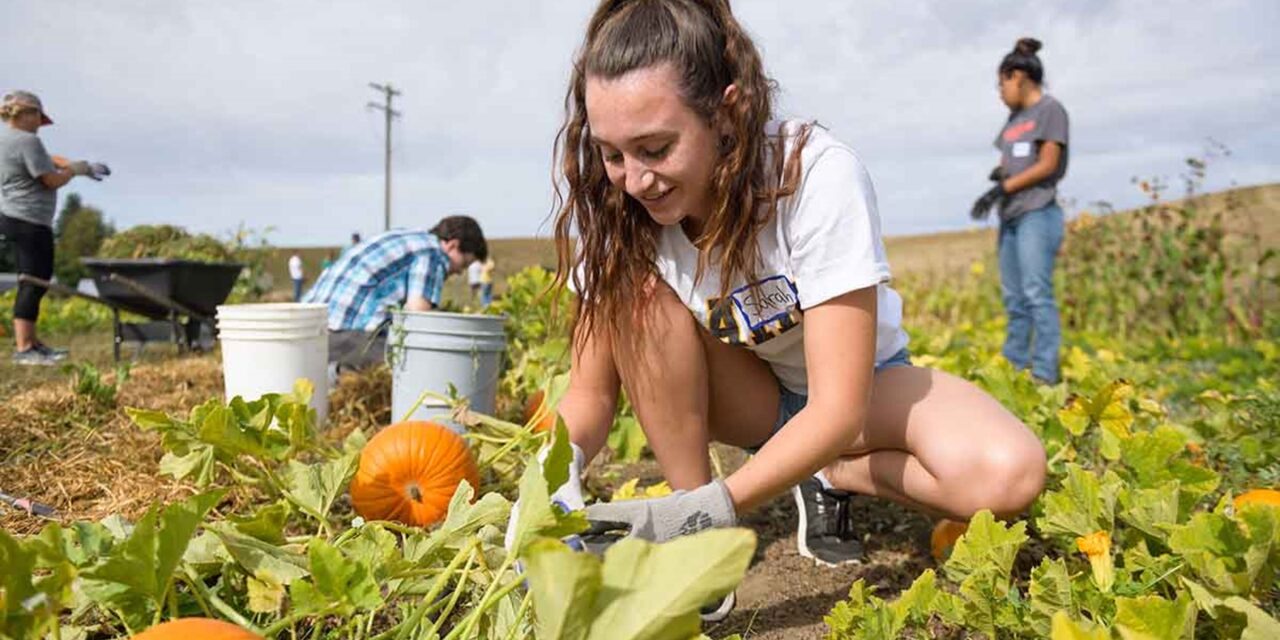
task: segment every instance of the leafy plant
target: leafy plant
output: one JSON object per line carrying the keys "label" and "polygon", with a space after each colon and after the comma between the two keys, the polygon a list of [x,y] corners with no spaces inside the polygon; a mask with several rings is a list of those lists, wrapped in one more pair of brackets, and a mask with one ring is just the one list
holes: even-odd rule
{"label": "leafy plant", "polygon": [[70,363],[63,366],[63,371],[71,376],[71,389],[79,396],[87,398],[96,404],[103,407],[115,407],[118,391],[128,379],[131,367],[128,363],[118,364],[115,369],[115,376],[112,382],[106,382],[101,373],[92,363],[86,362]]}

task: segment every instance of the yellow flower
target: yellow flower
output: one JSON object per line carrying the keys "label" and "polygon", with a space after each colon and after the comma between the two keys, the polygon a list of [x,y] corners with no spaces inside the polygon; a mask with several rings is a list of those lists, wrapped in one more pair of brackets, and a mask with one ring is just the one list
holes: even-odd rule
{"label": "yellow flower", "polygon": [[1114,566],[1111,551],[1111,539],[1108,532],[1101,530],[1083,537],[1077,537],[1076,541],[1078,549],[1087,556],[1092,568],[1092,575],[1095,583],[1101,591],[1109,593],[1114,582]]}

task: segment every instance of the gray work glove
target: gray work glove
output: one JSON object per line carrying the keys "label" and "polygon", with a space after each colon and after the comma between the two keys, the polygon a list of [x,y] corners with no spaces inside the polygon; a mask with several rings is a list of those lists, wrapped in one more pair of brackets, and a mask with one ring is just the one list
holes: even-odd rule
{"label": "gray work glove", "polygon": [[92,166],[86,161],[78,160],[76,161],[72,161],[67,164],[66,169],[76,176],[92,176]]}
{"label": "gray work glove", "polygon": [[1007,177],[1004,169],[1002,165],[998,165],[993,168],[988,177],[989,180],[995,182],[1002,182]]}
{"label": "gray work glove", "polygon": [[1001,182],[996,182],[998,183],[976,200],[970,213],[972,220],[981,220],[986,218],[992,208],[999,205],[1003,200],[1006,194]]}
{"label": "gray work glove", "polygon": [[90,172],[87,176],[96,181],[101,181],[103,177],[110,176],[111,172],[110,168],[104,163],[90,163]]}
{"label": "gray work glove", "polygon": [[655,542],[663,542],[679,536],[692,534],[712,527],[733,527],[736,523],[735,508],[726,486],[722,481],[714,479],[711,483],[690,491],[677,491],[671,495],[658,498],[595,504],[586,507],[586,514],[594,529],[611,528],[627,530],[629,536]]}

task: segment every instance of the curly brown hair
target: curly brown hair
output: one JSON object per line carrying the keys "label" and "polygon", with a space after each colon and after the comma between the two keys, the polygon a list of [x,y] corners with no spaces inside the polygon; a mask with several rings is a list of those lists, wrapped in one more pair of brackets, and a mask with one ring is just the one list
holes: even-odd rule
{"label": "curly brown hair", "polygon": [[[555,238],[558,254],[556,287],[571,281],[579,296],[574,323],[576,340],[584,340],[601,326],[615,339],[625,336],[629,345],[638,341],[643,327],[635,326],[649,297],[642,294],[658,279],[655,261],[660,228],[639,202],[609,181],[599,149],[592,142],[586,106],[587,78],[615,79],[636,70],[669,63],[680,76],[682,100],[709,123],[719,114],[731,127],[733,133],[722,141],[721,157],[712,179],[713,208],[693,244],[700,250],[696,278],[704,273],[709,256],[718,253],[722,300],[735,278],[745,276],[752,283],[760,260],[756,242],[763,227],[776,213],[779,199],[794,193],[799,177],[799,156],[809,130],[802,127],[790,157],[784,157],[784,135],[768,136],[764,128],[772,116],[774,82],[766,76],[757,48],[732,13],[727,0],[603,0],[591,18],[583,45],[575,60],[565,104],[565,122],[557,135],[555,149],[559,173],[556,190]],[[735,84],[738,99],[724,103],[725,89]],[[576,248],[570,233],[577,232]]]}

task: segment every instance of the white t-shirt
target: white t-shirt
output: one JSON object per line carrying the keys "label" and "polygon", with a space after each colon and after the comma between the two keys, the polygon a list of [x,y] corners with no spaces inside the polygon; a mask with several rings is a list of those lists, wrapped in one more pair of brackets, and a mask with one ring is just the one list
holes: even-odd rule
{"label": "white t-shirt", "polygon": [[[728,289],[733,305],[720,305],[730,313],[711,313],[720,290],[720,273],[713,255],[699,283],[694,283],[698,253],[679,225],[664,227],[659,241],[657,266],[660,273],[702,325],[724,342],[746,347],[768,363],[785,388],[804,395],[808,390],[803,338],[803,310],[854,290],[877,285],[877,329],[875,362],[881,364],[906,346],[909,338],[901,326],[902,304],[900,296],[889,286],[890,272],[881,236],[879,216],[871,178],[854,151],[820,127],[814,126],[801,153],[801,178],[796,193],[779,201],[777,214],[760,232],[758,246],[761,254],[757,294],[753,296],[743,276]],[[769,124],[768,132],[775,136],[781,126],[789,137],[785,151],[789,156],[800,122]]]}
{"label": "white t-shirt", "polygon": [[288,259],[288,268],[291,279],[296,280],[304,279],[303,262],[299,255],[295,254]]}
{"label": "white t-shirt", "polygon": [[479,260],[472,262],[468,267],[468,281],[469,285],[480,285],[483,281],[482,275],[484,265]]}

